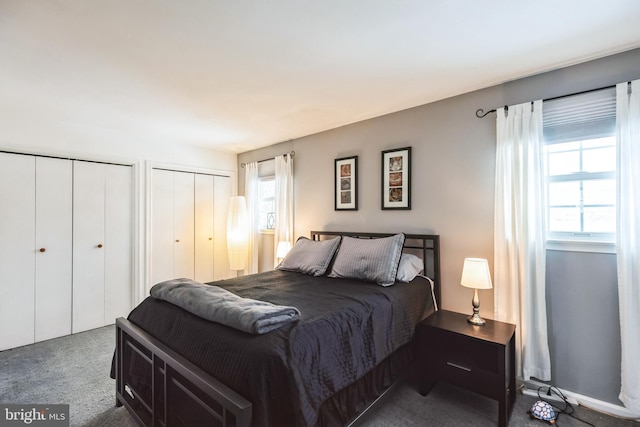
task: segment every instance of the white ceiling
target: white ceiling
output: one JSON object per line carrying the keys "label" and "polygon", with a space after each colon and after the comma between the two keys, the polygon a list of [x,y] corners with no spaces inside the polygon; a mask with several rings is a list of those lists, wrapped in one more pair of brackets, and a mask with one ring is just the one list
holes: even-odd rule
{"label": "white ceiling", "polygon": [[544,71],[640,47],[640,0],[483,0],[87,0],[0,0],[0,101],[13,116],[27,116],[34,125],[55,122],[57,131],[81,127],[87,138],[110,130],[140,140],[187,144],[241,152],[393,112]]}

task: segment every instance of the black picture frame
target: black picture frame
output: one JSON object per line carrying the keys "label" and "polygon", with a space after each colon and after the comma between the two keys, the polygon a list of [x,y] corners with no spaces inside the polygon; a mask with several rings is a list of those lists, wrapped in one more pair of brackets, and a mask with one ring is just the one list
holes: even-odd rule
{"label": "black picture frame", "polygon": [[411,210],[411,147],[400,148],[382,151],[381,156],[381,210]]}
{"label": "black picture frame", "polygon": [[358,210],[358,156],[353,156],[335,159],[334,166],[334,210],[339,211]]}

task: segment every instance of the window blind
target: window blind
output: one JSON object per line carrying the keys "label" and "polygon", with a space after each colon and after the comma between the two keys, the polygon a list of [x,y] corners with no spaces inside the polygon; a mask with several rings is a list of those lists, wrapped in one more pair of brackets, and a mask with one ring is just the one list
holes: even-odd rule
{"label": "window blind", "polygon": [[611,136],[615,134],[616,120],[616,94],[615,87],[595,91],[543,102],[543,132],[545,145]]}

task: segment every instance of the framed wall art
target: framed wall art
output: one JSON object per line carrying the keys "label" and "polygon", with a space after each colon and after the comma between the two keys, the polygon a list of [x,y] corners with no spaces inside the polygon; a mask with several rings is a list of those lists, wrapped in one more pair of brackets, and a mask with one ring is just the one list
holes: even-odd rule
{"label": "framed wall art", "polygon": [[335,182],[334,186],[335,192],[335,210],[358,210],[358,197],[357,166],[358,156],[340,158],[335,160]]}
{"label": "framed wall art", "polygon": [[382,202],[381,207],[383,210],[392,209],[400,209],[411,210],[411,147],[404,147],[404,148],[382,151],[382,183],[381,187],[382,191]]}

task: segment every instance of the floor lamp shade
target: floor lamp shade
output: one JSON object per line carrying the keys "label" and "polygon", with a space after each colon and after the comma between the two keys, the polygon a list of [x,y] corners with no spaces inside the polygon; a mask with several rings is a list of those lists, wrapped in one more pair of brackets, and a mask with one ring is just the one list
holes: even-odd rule
{"label": "floor lamp shade", "polygon": [[281,259],[283,259],[291,249],[291,243],[288,241],[280,241],[278,244],[276,254],[276,258]]}
{"label": "floor lamp shade", "polygon": [[232,196],[230,200],[227,221],[227,245],[229,262],[231,270],[243,270],[246,264],[248,247],[248,217],[246,205],[246,201],[244,196]]}

